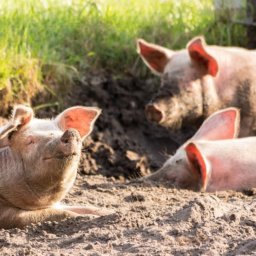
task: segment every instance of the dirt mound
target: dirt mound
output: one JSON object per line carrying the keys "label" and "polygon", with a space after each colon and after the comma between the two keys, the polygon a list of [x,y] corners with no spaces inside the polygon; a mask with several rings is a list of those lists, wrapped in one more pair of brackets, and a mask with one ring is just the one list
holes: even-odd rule
{"label": "dirt mound", "polygon": [[80,171],[89,174],[102,174],[106,176],[123,177],[130,179],[145,175],[159,168],[169,154],[173,153],[181,142],[187,137],[191,135],[193,131],[188,131],[177,133],[173,133],[165,129],[148,122],[145,117],[144,112],[144,107],[150,100],[159,85],[159,81],[150,79],[146,80],[137,79],[132,76],[128,76],[125,78],[116,78],[112,76],[103,75],[99,76],[89,76],[78,82],[76,87],[70,93],[67,100],[68,105],[87,105],[98,106],[103,109],[102,115],[97,122],[95,129],[92,136],[92,140],[88,141],[83,156]]}

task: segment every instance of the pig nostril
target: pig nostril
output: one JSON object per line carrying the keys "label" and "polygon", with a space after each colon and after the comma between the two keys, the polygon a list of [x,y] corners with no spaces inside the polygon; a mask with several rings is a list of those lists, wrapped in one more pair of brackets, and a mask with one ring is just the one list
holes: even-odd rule
{"label": "pig nostril", "polygon": [[69,139],[68,138],[64,138],[60,140],[62,141],[62,142],[66,144],[69,143]]}
{"label": "pig nostril", "polygon": [[67,132],[66,130],[61,138],[61,142],[65,143],[65,144],[69,143],[70,140],[72,136],[72,134],[68,129]]}
{"label": "pig nostril", "polygon": [[160,123],[163,119],[163,114],[161,110],[154,104],[150,104],[146,106],[145,110],[146,116],[148,120],[153,122]]}

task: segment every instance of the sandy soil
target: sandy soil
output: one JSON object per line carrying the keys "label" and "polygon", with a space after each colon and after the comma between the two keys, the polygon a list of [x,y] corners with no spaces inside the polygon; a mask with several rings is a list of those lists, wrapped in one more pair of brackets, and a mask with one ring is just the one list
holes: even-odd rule
{"label": "sandy soil", "polygon": [[59,223],[53,222],[41,223],[28,227],[24,230],[14,229],[0,231],[0,239],[1,255],[130,255],[256,255],[256,241],[255,237],[256,217],[256,192],[252,190],[245,193],[225,192],[211,194],[172,189],[157,185],[124,184],[102,176],[91,176],[79,175],[75,186],[64,202],[71,204],[92,204],[99,207],[114,210],[113,214],[97,218],[89,217],[81,217],[74,219],[68,219]]}
{"label": "sandy soil", "polygon": [[[114,78],[102,75],[86,77],[76,85],[65,101],[66,107],[77,104],[98,106],[103,109],[103,114],[97,122],[94,132],[84,145],[83,155],[75,186],[63,202],[72,205],[79,204],[84,205],[88,204],[112,210],[113,214],[100,217],[87,216],[74,219],[68,219],[58,223],[54,222],[39,223],[22,229],[0,230],[0,255],[162,255],[256,255],[256,190],[249,190],[241,192],[228,191],[215,193],[200,193],[172,188],[170,184],[153,184],[137,182],[137,178],[144,176],[160,167],[166,158],[188,137],[193,133],[195,129],[189,129],[178,132],[169,132],[162,128],[154,126],[146,121],[143,112],[144,106],[156,89],[157,81],[148,80],[142,81],[129,76],[125,79]],[[55,110],[49,109],[36,113],[40,116],[50,116]]]}

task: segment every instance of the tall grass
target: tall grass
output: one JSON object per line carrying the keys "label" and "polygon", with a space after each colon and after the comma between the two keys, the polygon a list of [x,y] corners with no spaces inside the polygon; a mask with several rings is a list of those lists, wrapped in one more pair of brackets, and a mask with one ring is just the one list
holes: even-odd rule
{"label": "tall grass", "polygon": [[[146,0],[140,1],[134,0],[9,0],[0,0],[0,90],[10,85],[14,95],[18,95],[29,87],[36,85],[30,81],[37,80],[48,85],[57,85],[64,86],[72,82],[79,73],[94,69],[107,69],[115,73],[121,73],[131,69],[137,57],[135,43],[136,38],[141,37],[149,41],[155,42],[175,49],[183,47],[191,37],[200,34],[206,34],[207,42],[225,45],[232,43],[239,44],[238,38],[244,33],[241,28],[237,29],[232,28],[226,24],[217,27],[214,16],[213,1],[209,0]],[[18,89],[14,90],[13,81],[19,81]],[[59,90],[59,86],[54,89]]]}

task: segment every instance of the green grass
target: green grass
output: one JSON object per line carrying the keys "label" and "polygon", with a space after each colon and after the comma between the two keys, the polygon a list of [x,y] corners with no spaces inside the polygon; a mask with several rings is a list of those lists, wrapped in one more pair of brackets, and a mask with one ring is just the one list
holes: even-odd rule
{"label": "green grass", "polygon": [[218,44],[227,45],[231,44],[238,45],[246,42],[241,40],[245,30],[238,26],[231,26],[228,22],[215,23],[213,4],[211,0],[133,0],[40,0],[0,0],[0,89],[5,91],[7,87],[11,87],[8,99],[13,102],[31,87],[32,97],[38,89],[49,88],[56,91],[71,84],[74,79],[82,72],[98,69],[106,69],[113,73],[121,74],[132,69],[137,58],[135,43],[138,37],[176,49],[184,47],[190,38],[199,34],[206,34],[207,42]]}

